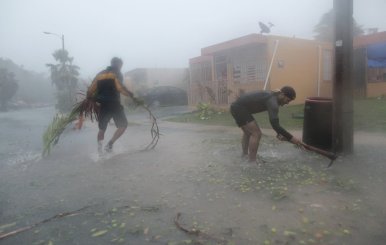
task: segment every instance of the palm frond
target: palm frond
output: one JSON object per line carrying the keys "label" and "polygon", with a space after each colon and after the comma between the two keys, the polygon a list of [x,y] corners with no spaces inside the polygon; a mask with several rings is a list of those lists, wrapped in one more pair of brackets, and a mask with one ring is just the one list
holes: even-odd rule
{"label": "palm frond", "polygon": [[[49,155],[51,150],[53,146],[57,144],[61,135],[69,124],[76,120],[78,117],[83,118],[90,118],[92,122],[94,120],[99,121],[99,105],[95,101],[91,99],[86,98],[76,104],[75,104],[71,112],[67,115],[59,114],[56,115],[51,123],[46,130],[43,135],[43,151],[42,155],[45,156]],[[157,119],[148,107],[142,103],[134,102],[139,106],[143,107],[148,113],[151,120],[152,125],[150,131],[152,139],[150,143],[146,146],[144,150],[149,150],[154,149],[158,142],[160,135],[159,128],[157,123]]]}
{"label": "palm frond", "polygon": [[67,126],[74,121],[79,117],[83,117],[84,118],[89,117],[92,121],[94,120],[98,121],[99,117],[99,107],[95,101],[87,98],[76,104],[75,104],[71,112],[67,115],[59,114],[56,115],[51,123],[46,130],[43,135],[43,151],[42,155],[45,156],[49,155],[52,147],[57,144],[61,135],[64,131]]}
{"label": "palm frond", "polygon": [[152,139],[151,142],[142,150],[145,151],[150,150],[155,148],[158,142],[160,135],[160,133],[156,118],[152,112],[146,105],[142,104],[137,104],[137,106],[141,106],[143,108],[148,112],[152,125],[150,131]]}
{"label": "palm frond", "polygon": [[67,125],[71,123],[72,121],[76,120],[76,115],[72,113],[68,114],[70,115],[57,114],[51,123],[46,130],[43,135],[43,151],[42,155],[45,156],[49,155],[52,147],[57,144],[61,135],[65,129]]}

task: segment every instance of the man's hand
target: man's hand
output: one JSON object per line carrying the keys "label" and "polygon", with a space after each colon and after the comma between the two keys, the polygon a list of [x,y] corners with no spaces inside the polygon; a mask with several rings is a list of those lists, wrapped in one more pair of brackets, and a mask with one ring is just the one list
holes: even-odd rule
{"label": "man's hand", "polygon": [[283,135],[277,134],[276,138],[281,141],[287,141],[287,140]]}
{"label": "man's hand", "polygon": [[299,147],[303,147],[303,145],[302,141],[296,138],[297,137],[292,137],[290,141],[292,143]]}

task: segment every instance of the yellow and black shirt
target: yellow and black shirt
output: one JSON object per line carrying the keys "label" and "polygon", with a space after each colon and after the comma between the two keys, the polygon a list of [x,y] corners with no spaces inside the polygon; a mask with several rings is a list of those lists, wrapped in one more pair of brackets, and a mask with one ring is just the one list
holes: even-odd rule
{"label": "yellow and black shirt", "polygon": [[118,71],[117,71],[112,67],[107,67],[107,69],[99,73],[94,79],[91,85],[88,90],[87,95],[92,98],[98,102],[102,103],[106,102],[120,102],[120,93],[127,95],[128,91],[124,89],[122,82],[123,78],[122,74]]}

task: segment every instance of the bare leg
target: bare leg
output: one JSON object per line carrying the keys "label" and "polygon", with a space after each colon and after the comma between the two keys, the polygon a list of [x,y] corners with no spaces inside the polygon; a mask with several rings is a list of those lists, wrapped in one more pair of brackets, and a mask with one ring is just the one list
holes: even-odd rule
{"label": "bare leg", "polygon": [[242,141],[241,139],[242,151],[242,156],[245,157],[243,156],[248,156],[248,148],[250,136],[250,134],[242,128],[243,132]]}
{"label": "bare leg", "polygon": [[104,138],[105,130],[102,130],[100,129],[97,136],[98,150],[99,154],[102,154],[103,152],[102,147]]}
{"label": "bare leg", "polygon": [[250,134],[248,147],[248,151],[249,161],[256,161],[257,152],[259,145],[260,140],[262,135],[262,133],[260,129],[255,121],[252,121],[243,126],[242,129]]}
{"label": "bare leg", "polygon": [[127,127],[122,127],[124,128],[117,128],[113,136],[110,140],[108,144],[111,145],[113,145],[116,140],[125,132],[126,128]]}
{"label": "bare leg", "polygon": [[105,130],[101,130],[101,128],[98,133],[97,138],[98,142],[101,141],[105,140],[104,139]]}

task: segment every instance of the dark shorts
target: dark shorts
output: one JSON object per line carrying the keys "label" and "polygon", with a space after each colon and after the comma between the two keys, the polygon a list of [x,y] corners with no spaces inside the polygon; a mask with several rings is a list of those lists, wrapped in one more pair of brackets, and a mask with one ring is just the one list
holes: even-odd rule
{"label": "dark shorts", "polygon": [[246,124],[255,120],[251,113],[244,107],[233,103],[230,108],[230,111],[235,120],[236,124],[240,127],[244,126]]}
{"label": "dark shorts", "polygon": [[106,130],[108,124],[112,117],[114,121],[117,128],[123,128],[127,127],[128,123],[127,119],[124,112],[123,106],[119,103],[114,102],[112,103],[101,103],[100,108],[99,121],[98,125],[100,130]]}

